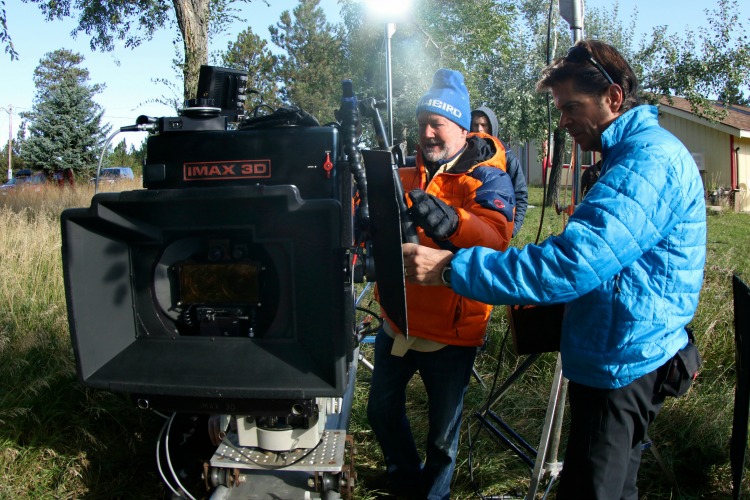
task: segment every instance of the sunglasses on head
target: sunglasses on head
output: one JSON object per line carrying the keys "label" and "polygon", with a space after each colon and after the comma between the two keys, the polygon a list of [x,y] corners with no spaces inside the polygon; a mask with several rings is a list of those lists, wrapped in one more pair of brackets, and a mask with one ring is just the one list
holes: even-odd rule
{"label": "sunglasses on head", "polygon": [[614,81],[601,64],[596,61],[588,49],[582,45],[575,45],[569,49],[568,53],[565,59],[570,62],[577,63],[582,63],[589,62],[608,80],[610,84],[614,84]]}

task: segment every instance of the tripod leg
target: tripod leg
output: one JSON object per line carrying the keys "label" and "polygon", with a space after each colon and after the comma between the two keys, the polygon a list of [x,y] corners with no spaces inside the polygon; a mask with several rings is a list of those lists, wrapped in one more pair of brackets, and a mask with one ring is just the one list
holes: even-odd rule
{"label": "tripod leg", "polygon": [[[559,465],[557,461],[557,448],[559,441],[566,391],[566,382],[562,374],[561,358],[558,353],[548,406],[536,459],[526,500],[534,500],[538,489],[546,469],[545,464],[550,462],[559,472]],[[551,460],[547,460],[549,454]]]}
{"label": "tripod leg", "polygon": [[488,409],[498,403],[516,380],[530,367],[541,354],[539,353],[535,353],[527,356],[527,357],[524,361],[490,397],[490,403],[487,407]]}
{"label": "tripod leg", "polygon": [[472,374],[473,376],[482,387],[484,389],[486,389],[486,385],[484,381],[481,378],[476,368],[476,366],[472,366]]}

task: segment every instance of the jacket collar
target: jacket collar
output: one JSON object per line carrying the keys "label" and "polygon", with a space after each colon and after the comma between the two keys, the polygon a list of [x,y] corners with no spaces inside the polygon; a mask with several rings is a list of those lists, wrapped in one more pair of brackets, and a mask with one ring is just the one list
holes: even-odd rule
{"label": "jacket collar", "polygon": [[[482,133],[470,133],[467,137],[467,144],[460,156],[446,173],[455,174],[462,174],[467,172],[480,165],[488,165],[498,166],[505,170],[505,149],[500,140],[495,137]],[[426,170],[424,158],[420,150],[417,156],[417,166]]]}
{"label": "jacket collar", "polygon": [[606,159],[611,150],[624,139],[641,130],[658,125],[658,111],[656,107],[651,105],[639,105],[625,112],[612,122],[607,129],[603,132],[601,137],[602,147],[602,157]]}

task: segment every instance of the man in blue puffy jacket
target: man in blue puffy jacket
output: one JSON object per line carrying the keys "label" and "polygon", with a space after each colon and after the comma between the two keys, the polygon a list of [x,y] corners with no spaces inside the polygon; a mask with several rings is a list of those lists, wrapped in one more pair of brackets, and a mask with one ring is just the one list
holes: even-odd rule
{"label": "man in blue puffy jacket", "polygon": [[702,284],[706,239],[704,191],[696,165],[687,149],[671,134],[659,126],[656,107],[638,104],[638,83],[630,66],[615,48],[598,41],[582,41],[544,70],[537,89],[551,91],[561,124],[584,150],[602,152],[601,176],[575,210],[562,233],[541,243],[499,252],[477,246],[453,253],[405,243],[404,257],[408,280],[426,285],[446,285],[462,295],[493,304],[565,304],[560,347],[564,375],[569,381],[571,423],[557,498],[638,499],[636,481],[643,439],[667,395],[679,394],[688,387],[695,368],[686,368],[683,361],[689,352],[694,366],[700,360],[685,328],[694,316]]}

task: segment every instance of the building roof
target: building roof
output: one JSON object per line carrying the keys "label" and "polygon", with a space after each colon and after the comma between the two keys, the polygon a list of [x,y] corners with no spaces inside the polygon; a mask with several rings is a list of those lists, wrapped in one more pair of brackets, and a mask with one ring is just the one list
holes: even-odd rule
{"label": "building roof", "polygon": [[[738,105],[734,105],[727,107],[719,103],[714,103],[714,107],[718,110],[725,109],[728,111],[727,115],[720,123],[719,127],[728,133],[740,137],[750,137],[750,107]],[[661,97],[659,101],[660,110],[699,122],[708,126],[716,126],[718,125],[696,115],[692,111],[690,103],[687,99],[680,97],[672,96],[672,103],[669,103],[666,97]]]}

